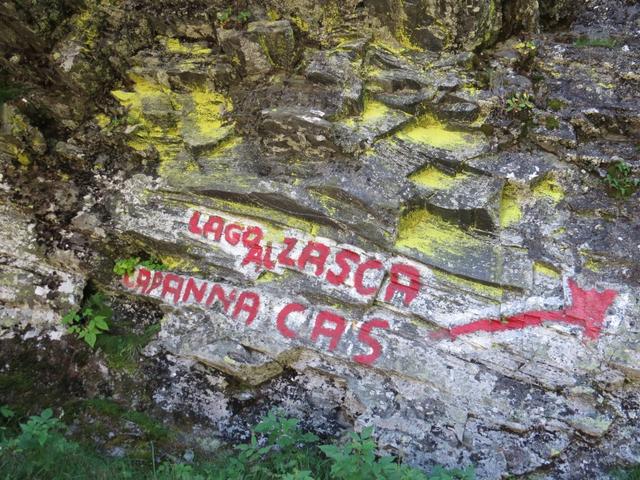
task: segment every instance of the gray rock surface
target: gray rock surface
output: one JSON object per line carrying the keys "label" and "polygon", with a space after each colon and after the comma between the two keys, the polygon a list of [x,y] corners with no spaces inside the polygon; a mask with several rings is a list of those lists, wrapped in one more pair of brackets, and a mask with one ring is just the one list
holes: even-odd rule
{"label": "gray rock surface", "polygon": [[[640,193],[632,183],[640,176],[640,128],[638,7],[631,2],[470,1],[344,1],[338,5],[304,0],[247,2],[251,17],[220,20],[215,8],[198,1],[176,6],[133,0],[120,5],[92,4],[69,15],[59,28],[50,27],[40,9],[29,15],[0,5],[0,26],[18,17],[12,28],[0,29],[1,64],[24,89],[3,98],[0,132],[0,335],[9,352],[31,347],[30,336],[63,359],[70,337],[61,335],[60,318],[95,291],[106,292],[115,309],[113,338],[152,333],[132,354],[144,367],[126,373],[104,347],[84,354],[97,384],[73,395],[102,395],[171,419],[187,418],[179,429],[189,442],[242,440],[255,418],[276,406],[305,419],[305,425],[327,436],[373,424],[378,448],[419,467],[475,465],[478,478],[610,479],[613,469],[640,463],[640,335]],[[142,265],[121,279],[113,274],[114,261],[134,257],[164,265],[164,271]],[[528,93],[532,104],[507,109],[509,97]]]}

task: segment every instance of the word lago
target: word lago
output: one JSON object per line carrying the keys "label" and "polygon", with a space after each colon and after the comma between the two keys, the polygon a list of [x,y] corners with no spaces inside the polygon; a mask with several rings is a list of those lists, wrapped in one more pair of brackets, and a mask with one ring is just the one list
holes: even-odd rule
{"label": "word lago", "polygon": [[152,271],[145,268],[138,268],[133,278],[125,275],[122,280],[125,287],[138,293],[163,300],[174,305],[195,305],[220,312],[236,326],[243,323],[245,327],[274,328],[285,339],[302,344],[323,344],[328,350],[350,355],[355,362],[371,365],[382,355],[383,345],[374,335],[376,330],[389,330],[389,321],[378,318],[368,318],[361,322],[348,321],[345,316],[329,309],[313,307],[296,301],[284,299],[279,295],[265,293],[254,290],[242,290],[229,285],[210,282],[169,272]]}
{"label": "word lago", "polygon": [[303,239],[292,236],[285,236],[282,243],[264,242],[265,233],[261,227],[256,225],[243,225],[216,215],[203,216],[200,211],[194,211],[189,221],[189,234],[215,242],[228,248],[238,247],[237,255],[241,255],[240,267],[255,265],[255,269],[281,272],[284,268],[298,271],[319,279],[334,288],[347,287],[358,300],[365,301],[375,298],[381,287],[388,270],[390,282],[384,292],[383,301],[388,302],[397,295],[407,307],[416,298],[423,284],[420,275],[420,271],[414,266],[404,262],[390,260],[360,250],[353,246],[348,245],[336,246],[334,242],[328,239]]}

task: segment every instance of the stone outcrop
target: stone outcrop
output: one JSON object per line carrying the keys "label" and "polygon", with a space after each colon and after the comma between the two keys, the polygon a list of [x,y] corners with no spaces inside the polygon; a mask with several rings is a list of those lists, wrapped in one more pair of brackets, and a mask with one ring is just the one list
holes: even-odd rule
{"label": "stone outcrop", "polygon": [[[617,0],[606,7],[607,17],[594,21],[603,1],[579,7],[564,1],[438,1],[246,2],[249,19],[223,4],[192,1],[158,14],[159,5],[133,0],[123,3],[93,2],[70,12],[61,29],[38,31],[52,40],[48,58],[27,16],[0,35],[0,45],[16,47],[11,63],[21,82],[33,66],[22,66],[29,53],[14,46],[22,30],[47,67],[61,96],[45,95],[48,85],[36,84],[3,101],[0,152],[0,323],[5,337],[23,338],[20,326],[35,326],[57,339],[64,333],[59,319],[95,290],[107,291],[116,308],[115,325],[159,323],[157,336],[143,349],[145,369],[128,377],[104,360],[109,395],[170,415],[189,417],[194,435],[240,438],[247,432],[243,415],[279,405],[325,435],[373,424],[379,448],[420,467],[473,465],[480,479],[535,475],[545,479],[607,478],[613,468],[640,462],[638,302],[640,291],[639,194],[630,182],[624,196],[611,180],[632,181],[639,173],[638,65],[637,6]],[[121,278],[112,274],[114,260],[132,257],[152,259],[164,269],[141,265]],[[585,32],[614,32],[619,29],[611,44],[584,41]],[[539,33],[541,26],[568,24],[570,13],[578,17],[563,34]],[[119,26],[128,26],[106,56],[97,54]],[[141,12],[136,28],[130,23],[134,10]],[[146,386],[129,395],[129,383]],[[527,38],[506,38],[525,31]]]}

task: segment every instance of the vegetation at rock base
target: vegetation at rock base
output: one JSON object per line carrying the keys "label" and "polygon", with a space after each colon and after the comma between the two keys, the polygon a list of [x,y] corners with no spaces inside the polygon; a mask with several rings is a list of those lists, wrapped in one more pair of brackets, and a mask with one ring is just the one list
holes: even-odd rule
{"label": "vegetation at rock base", "polygon": [[515,48],[524,55],[529,55],[533,54],[534,56],[537,49],[536,45],[534,42],[530,41],[524,41],[515,45]]}
{"label": "vegetation at rock base", "polygon": [[631,166],[624,162],[618,162],[609,168],[606,176],[604,180],[605,182],[616,196],[625,198],[631,195],[637,190],[640,185],[640,178],[633,178]]}
{"label": "vegetation at rock base", "polygon": [[529,93],[525,92],[519,92],[514,94],[506,100],[506,112],[521,112],[528,111],[533,109],[535,105],[533,103],[533,97]]}
{"label": "vegetation at rock base", "polygon": [[554,130],[560,127],[560,122],[557,118],[552,116],[549,116],[545,118],[545,127],[550,130]]}
{"label": "vegetation at rock base", "polygon": [[613,472],[613,478],[617,480],[640,480],[640,465],[632,468],[624,470],[617,470]]}
{"label": "vegetation at rock base", "polygon": [[574,42],[574,46],[579,47],[593,47],[616,48],[617,44],[616,40],[608,37],[604,38],[597,38],[581,37]]}
{"label": "vegetation at rock base", "polygon": [[22,89],[14,85],[6,84],[0,81],[0,105],[6,102],[14,99],[18,97],[22,93]]}
{"label": "vegetation at rock base", "polygon": [[141,260],[140,257],[129,257],[129,258],[117,260],[114,265],[113,272],[120,276],[132,274],[138,266],[142,266],[151,270],[160,271],[166,270],[168,268],[158,260],[153,258],[148,260]]}
{"label": "vegetation at rock base", "polygon": [[238,28],[245,24],[249,21],[251,17],[251,13],[247,10],[240,10],[236,9],[235,14],[232,8],[227,8],[217,13],[217,18],[223,28]]}
{"label": "vegetation at rock base", "polygon": [[112,315],[112,311],[104,302],[104,297],[99,293],[92,294],[81,310],[68,312],[62,319],[62,324],[68,327],[67,332],[76,334],[93,348],[96,342],[97,336],[110,329],[108,323]]}
{"label": "vegetation at rock base", "polygon": [[108,365],[117,370],[124,370],[129,372],[133,372],[139,367],[138,355],[142,348],[146,345],[160,332],[160,327],[157,323],[146,328],[142,334],[137,334],[128,332],[115,333],[111,330],[109,334],[100,335],[97,339],[96,346],[104,352]]}
{"label": "vegetation at rock base", "polygon": [[[152,442],[149,447],[152,455],[150,464],[124,457],[119,458],[103,456],[86,446],[65,437],[66,425],[55,416],[49,407],[16,427],[13,412],[7,407],[1,407],[0,414],[3,418],[0,430],[0,468],[6,480],[17,480],[37,478],[84,478],[88,475],[96,479],[211,480],[256,480],[260,479],[305,480],[323,479],[350,480],[388,479],[407,480],[471,480],[475,477],[472,469],[460,470],[435,469],[428,475],[417,469],[398,463],[393,456],[376,456],[376,444],[372,437],[372,428],[365,428],[362,433],[351,433],[347,441],[321,446],[316,435],[301,430],[297,419],[287,418],[271,412],[253,430],[250,442],[235,446],[235,452],[202,462],[184,463],[168,460],[160,461],[155,456]],[[111,402],[96,402],[96,408],[112,409]]]}
{"label": "vegetation at rock base", "polygon": [[563,109],[566,103],[559,99],[549,99],[547,103],[547,107],[550,109],[554,111],[559,111]]}

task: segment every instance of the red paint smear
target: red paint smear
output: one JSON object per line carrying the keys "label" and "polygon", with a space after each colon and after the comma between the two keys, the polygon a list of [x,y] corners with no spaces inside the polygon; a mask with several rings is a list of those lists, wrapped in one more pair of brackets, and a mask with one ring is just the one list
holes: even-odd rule
{"label": "red paint smear", "polygon": [[430,335],[431,339],[440,340],[447,338],[454,340],[458,337],[480,331],[491,332],[514,330],[543,325],[546,321],[562,322],[580,326],[584,328],[586,337],[594,340],[599,337],[607,310],[617,296],[617,292],[612,290],[606,290],[600,293],[595,290],[583,290],[572,280],[568,280],[572,298],[572,306],[559,311],[532,311],[501,319],[483,319],[464,325],[457,326],[450,329],[444,329],[434,332]]}

